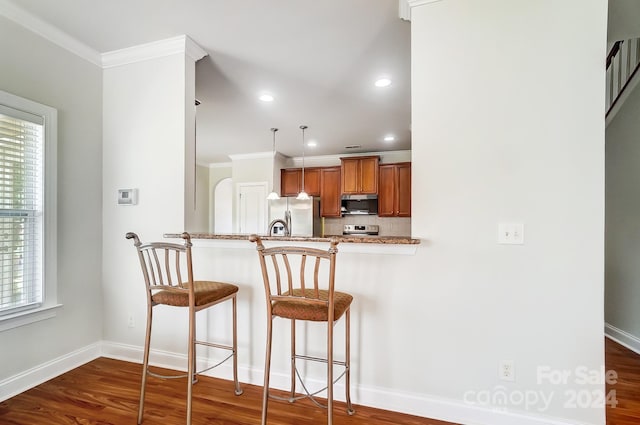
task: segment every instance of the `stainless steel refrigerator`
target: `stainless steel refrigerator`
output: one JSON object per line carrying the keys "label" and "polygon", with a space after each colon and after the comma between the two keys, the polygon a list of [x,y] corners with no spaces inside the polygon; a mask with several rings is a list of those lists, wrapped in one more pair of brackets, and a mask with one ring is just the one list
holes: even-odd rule
{"label": "stainless steel refrigerator", "polygon": [[[320,236],[321,228],[319,201],[318,197],[307,200],[298,200],[294,197],[283,197],[277,200],[269,200],[269,211],[268,218],[270,227],[266,229],[265,233],[270,235],[285,236],[285,223],[289,231],[291,236],[305,236],[307,237]],[[274,223],[274,220],[282,220],[282,222]]]}

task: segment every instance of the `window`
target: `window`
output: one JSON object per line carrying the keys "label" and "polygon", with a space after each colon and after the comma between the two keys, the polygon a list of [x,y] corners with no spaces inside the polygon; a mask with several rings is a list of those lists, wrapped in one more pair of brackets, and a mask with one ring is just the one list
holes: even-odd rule
{"label": "window", "polygon": [[55,170],[57,113],[55,109],[0,91],[0,320],[5,321],[22,315],[26,312],[39,311],[56,305],[55,228],[55,203],[56,187]]}

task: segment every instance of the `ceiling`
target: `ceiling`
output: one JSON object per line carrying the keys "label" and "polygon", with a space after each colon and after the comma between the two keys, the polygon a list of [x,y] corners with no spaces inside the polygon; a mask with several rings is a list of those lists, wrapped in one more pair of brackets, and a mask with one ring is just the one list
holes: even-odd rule
{"label": "ceiling", "polygon": [[[229,155],[271,151],[272,147],[271,127],[279,128],[276,139],[277,150],[287,156],[302,156],[301,124],[307,125],[305,141],[316,140],[316,148],[305,147],[306,156],[410,149],[410,23],[398,17],[398,0],[135,0],[55,0],[7,0],[20,9],[52,25],[97,52],[102,53],[186,34],[210,54],[196,64],[196,97],[202,102],[197,111],[198,161],[202,163],[228,162]],[[390,77],[392,84],[384,88],[374,87],[374,81],[382,76]],[[275,99],[267,104],[257,99],[264,91],[271,93]],[[395,141],[386,143],[383,139],[388,135],[395,135]],[[349,145],[361,145],[361,149],[344,149]]]}

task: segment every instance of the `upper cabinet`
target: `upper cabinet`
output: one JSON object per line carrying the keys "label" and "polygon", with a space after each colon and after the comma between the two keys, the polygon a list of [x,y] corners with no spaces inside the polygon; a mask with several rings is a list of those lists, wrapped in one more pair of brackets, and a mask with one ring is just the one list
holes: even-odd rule
{"label": "upper cabinet", "polygon": [[406,163],[388,164],[380,165],[379,170],[379,186],[378,209],[378,215],[382,217],[411,217],[411,162]]}
{"label": "upper cabinet", "polygon": [[281,196],[296,196],[300,192],[301,180],[301,169],[281,169],[281,190],[280,192]]}
{"label": "upper cabinet", "polygon": [[337,218],[341,217],[341,177],[340,179],[341,168],[336,166],[337,167],[327,167],[321,168],[321,195],[320,208],[322,217],[326,217]]}
{"label": "upper cabinet", "polygon": [[[281,169],[281,196],[297,196],[302,187],[302,169],[298,168],[293,169]],[[320,168],[305,168],[304,179],[305,192],[310,196],[321,196],[320,185]]]}
{"label": "upper cabinet", "polygon": [[342,194],[378,194],[378,176],[379,156],[363,156],[361,157],[341,158],[341,180]]}

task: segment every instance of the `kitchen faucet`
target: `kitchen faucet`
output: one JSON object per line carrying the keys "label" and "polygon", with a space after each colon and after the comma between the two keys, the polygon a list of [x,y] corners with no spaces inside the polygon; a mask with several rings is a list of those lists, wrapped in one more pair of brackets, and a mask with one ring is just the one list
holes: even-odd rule
{"label": "kitchen faucet", "polygon": [[284,228],[284,236],[290,236],[290,230],[285,220],[279,219],[275,219],[270,222],[270,223],[268,227],[268,236],[271,236],[273,229],[276,224],[282,224]]}

